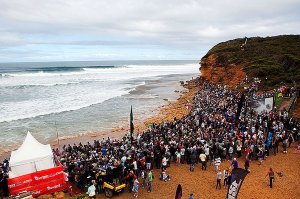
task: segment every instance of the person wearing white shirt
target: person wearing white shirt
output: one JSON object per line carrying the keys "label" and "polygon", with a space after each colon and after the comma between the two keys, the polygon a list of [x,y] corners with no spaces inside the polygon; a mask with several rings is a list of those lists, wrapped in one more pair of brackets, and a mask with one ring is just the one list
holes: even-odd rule
{"label": "person wearing white shirt", "polygon": [[217,181],[216,190],[219,185],[219,189],[221,189],[221,185],[222,173],[220,170],[217,170],[217,176],[216,177]]}
{"label": "person wearing white shirt", "polygon": [[166,169],[167,165],[167,158],[164,156],[162,160],[162,171]]}
{"label": "person wearing white shirt", "polygon": [[216,172],[218,172],[220,167],[221,162],[221,158],[219,157],[218,156],[215,160],[215,166]]}
{"label": "person wearing white shirt", "polygon": [[86,193],[89,197],[90,198],[94,198],[95,199],[96,197],[96,189],[94,183],[96,182],[93,180],[88,188],[88,191]]}
{"label": "person wearing white shirt", "polygon": [[206,162],[207,156],[202,152],[199,157],[202,165],[202,170],[206,170],[207,160]]}
{"label": "person wearing white shirt", "polygon": [[132,164],[133,164],[133,169],[136,176],[138,174],[137,170],[138,170],[137,162],[135,159]]}

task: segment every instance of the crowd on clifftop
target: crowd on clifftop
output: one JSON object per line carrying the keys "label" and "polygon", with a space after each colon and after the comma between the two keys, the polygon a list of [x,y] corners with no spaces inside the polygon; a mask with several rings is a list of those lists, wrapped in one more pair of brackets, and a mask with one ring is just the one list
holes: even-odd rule
{"label": "crowd on clifftop", "polygon": [[[258,97],[257,90],[260,83],[258,79],[245,79],[243,83],[250,85],[241,92],[236,89],[229,89],[228,87],[207,82],[201,79],[196,79],[199,89],[194,98],[190,113],[182,118],[176,118],[171,122],[164,122],[160,124],[154,124],[143,132],[136,132],[132,140],[129,134],[120,139],[109,139],[95,140],[91,143],[67,145],[53,151],[65,168],[67,180],[73,183],[83,191],[87,191],[87,187],[96,187],[87,193],[93,198],[95,192],[99,193],[103,192],[102,187],[104,181],[116,184],[126,183],[130,189],[137,198],[139,187],[145,188],[151,193],[153,178],[161,179],[166,181],[171,179],[172,175],[167,172],[167,167],[179,164],[190,164],[190,171],[194,170],[196,164],[200,163],[202,170],[206,170],[206,166],[215,165],[217,180],[223,175],[225,185],[230,174],[229,170],[221,172],[219,167],[222,161],[227,159],[233,162],[233,167],[244,167],[249,170],[250,162],[255,161],[261,162],[266,157],[281,152],[281,146],[284,153],[293,141],[300,141],[300,124],[290,117],[287,111],[280,111],[276,106],[269,112],[265,111],[258,113],[248,106],[244,106],[247,102],[240,102],[243,94],[246,101]],[[0,177],[2,190],[6,186],[3,182],[6,167],[2,165],[3,171]],[[152,171],[154,169],[160,169],[162,175],[154,177]],[[237,162],[242,156],[246,156],[246,163],[238,165]],[[274,90],[264,94],[272,97],[278,90]],[[269,131],[272,139],[268,141]]]}

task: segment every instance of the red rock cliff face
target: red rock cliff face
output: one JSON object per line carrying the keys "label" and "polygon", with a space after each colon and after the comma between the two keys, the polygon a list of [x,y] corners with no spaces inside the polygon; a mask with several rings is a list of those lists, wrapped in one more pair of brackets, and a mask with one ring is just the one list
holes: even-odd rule
{"label": "red rock cliff face", "polygon": [[214,53],[206,58],[202,58],[200,62],[201,66],[200,68],[201,74],[202,77],[207,80],[214,83],[222,84],[227,85],[231,88],[237,85],[238,82],[245,78],[246,74],[243,70],[243,66],[239,65],[225,65],[227,64],[222,65],[222,63],[217,63],[217,57]]}

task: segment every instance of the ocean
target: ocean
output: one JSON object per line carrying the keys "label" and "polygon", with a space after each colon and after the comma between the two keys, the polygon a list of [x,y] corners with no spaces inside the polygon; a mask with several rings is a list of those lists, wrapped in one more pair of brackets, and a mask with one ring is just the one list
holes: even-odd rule
{"label": "ocean", "polygon": [[89,61],[85,62],[66,62],[0,63],[0,152],[11,150],[19,146],[29,130],[41,142],[48,143],[56,139],[57,132],[60,138],[65,138],[93,132],[109,131],[115,128],[121,128],[128,125],[130,106],[132,105],[135,122],[140,122],[147,118],[156,114],[160,107],[178,98],[180,94],[173,91],[183,89],[179,82],[189,80],[199,75],[199,65],[197,61]]}

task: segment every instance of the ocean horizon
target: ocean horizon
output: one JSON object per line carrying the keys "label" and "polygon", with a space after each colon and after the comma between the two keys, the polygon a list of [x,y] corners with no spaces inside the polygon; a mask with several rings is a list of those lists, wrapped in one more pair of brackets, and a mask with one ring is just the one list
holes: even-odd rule
{"label": "ocean horizon", "polygon": [[87,133],[111,130],[124,127],[128,123],[130,106],[133,106],[135,122],[141,122],[145,119],[155,115],[161,106],[165,105],[179,97],[179,93],[173,91],[183,89],[179,82],[189,80],[199,75],[199,66],[198,61],[188,60],[134,60],[130,61],[92,61],[48,62],[32,62],[0,63],[0,145],[1,151],[11,150],[20,145],[28,130],[41,141],[47,143],[55,140],[57,131],[60,138],[72,137]]}

